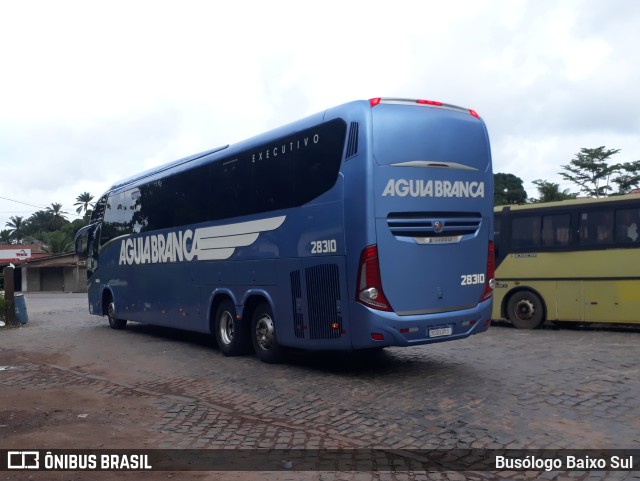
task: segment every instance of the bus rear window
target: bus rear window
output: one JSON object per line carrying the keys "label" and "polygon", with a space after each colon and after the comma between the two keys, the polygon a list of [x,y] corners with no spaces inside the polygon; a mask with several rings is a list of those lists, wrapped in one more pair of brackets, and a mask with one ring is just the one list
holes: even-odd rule
{"label": "bus rear window", "polygon": [[482,122],[471,115],[455,111],[416,106],[396,105],[379,105],[373,111],[373,150],[376,161],[379,165],[386,165],[414,161],[450,162],[468,166],[483,171],[487,168],[490,158],[486,132]]}

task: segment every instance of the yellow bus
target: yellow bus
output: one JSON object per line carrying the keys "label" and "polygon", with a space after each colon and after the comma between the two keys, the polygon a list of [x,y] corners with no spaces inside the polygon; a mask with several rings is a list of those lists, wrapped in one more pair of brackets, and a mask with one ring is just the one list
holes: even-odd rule
{"label": "yellow bus", "polygon": [[494,209],[496,270],[493,312],[492,319],[508,319],[516,328],[535,329],[548,320],[559,324],[570,323],[640,323],[640,194],[630,194],[598,199],[574,199],[566,201],[514,206],[499,206]]}

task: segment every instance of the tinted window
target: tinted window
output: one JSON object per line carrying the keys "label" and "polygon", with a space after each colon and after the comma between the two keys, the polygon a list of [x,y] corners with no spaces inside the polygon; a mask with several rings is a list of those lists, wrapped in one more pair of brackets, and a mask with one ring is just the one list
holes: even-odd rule
{"label": "tinted window", "polygon": [[540,246],[541,217],[537,216],[530,216],[528,217],[514,218],[512,224],[512,246],[515,248],[522,248]]}
{"label": "tinted window", "polygon": [[640,237],[640,209],[636,208],[629,209],[620,209],[615,212],[615,239],[616,243],[626,243],[639,241]]}
{"label": "tinted window", "polygon": [[110,195],[106,204],[104,219],[100,242],[101,245],[117,237],[139,231],[139,229],[135,229],[134,216],[137,206],[136,202],[139,195],[138,189],[134,189],[127,191]]}
{"label": "tinted window", "polygon": [[501,222],[502,217],[500,214],[496,214],[495,216],[494,214],[494,239],[496,240],[500,238],[501,232],[501,226],[502,220]]}
{"label": "tinted window", "polygon": [[306,204],[332,188],[337,180],[341,163],[347,126],[344,121],[337,119],[274,141],[239,155],[196,167],[138,187],[133,199],[130,192],[110,196],[105,223],[110,222],[113,231],[110,238],[127,233],[153,230],[296,207]]}
{"label": "tinted window", "polygon": [[542,217],[542,231],[541,236],[542,246],[549,247],[555,247],[568,246],[570,242],[570,214],[561,214],[559,215],[546,215]]}
{"label": "tinted window", "polygon": [[579,243],[582,245],[601,245],[613,243],[613,211],[602,210],[602,211],[579,212]]}

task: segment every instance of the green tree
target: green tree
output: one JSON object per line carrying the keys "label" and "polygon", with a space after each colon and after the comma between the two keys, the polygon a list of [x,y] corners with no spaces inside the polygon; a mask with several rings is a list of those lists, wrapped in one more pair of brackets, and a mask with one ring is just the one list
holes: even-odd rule
{"label": "green tree", "polygon": [[43,240],[45,244],[42,248],[47,252],[53,254],[60,254],[69,252],[73,250],[73,241],[72,237],[62,230],[43,234]]}
{"label": "green tree", "polygon": [[524,188],[522,179],[512,174],[502,173],[496,173],[494,176],[494,205],[519,204],[524,204],[527,200],[527,194]]}
{"label": "green tree", "polygon": [[599,147],[591,149],[583,147],[570,163],[562,166],[563,172],[559,173],[563,178],[578,185],[581,191],[592,197],[600,197],[607,196],[612,189],[609,184],[612,176],[620,170],[621,164],[608,165],[610,158],[621,150],[619,149],[606,149],[604,145]]}
{"label": "green tree", "polygon": [[9,244],[11,241],[11,230],[8,229],[0,231],[0,244]]}
{"label": "green tree", "polygon": [[53,220],[53,214],[48,211],[40,210],[31,215],[27,221],[26,233],[30,236],[35,236],[39,233],[47,232],[51,232],[55,230]]}
{"label": "green tree", "polygon": [[531,199],[531,203],[540,203],[565,200],[576,198],[578,194],[569,193],[567,188],[560,193],[559,184],[539,179],[532,182],[536,187],[540,196],[538,199]]}
{"label": "green tree", "polygon": [[19,216],[12,216],[5,226],[8,227],[12,238],[17,241],[21,241],[25,235],[27,226],[25,221],[23,217]]}
{"label": "green tree", "polygon": [[620,173],[617,178],[611,180],[618,185],[618,194],[626,194],[635,188],[638,188],[640,184],[640,160],[637,161],[620,164]]}
{"label": "green tree", "polygon": [[52,227],[56,230],[64,225],[68,222],[65,214],[62,210],[62,204],[56,203],[52,203],[51,206],[46,208],[46,211],[52,214]]}
{"label": "green tree", "polygon": [[84,192],[77,197],[74,206],[78,206],[76,212],[79,214],[84,211],[85,215],[89,209],[89,207],[93,207],[93,204],[91,204],[92,199],[93,201],[94,196],[88,192]]}

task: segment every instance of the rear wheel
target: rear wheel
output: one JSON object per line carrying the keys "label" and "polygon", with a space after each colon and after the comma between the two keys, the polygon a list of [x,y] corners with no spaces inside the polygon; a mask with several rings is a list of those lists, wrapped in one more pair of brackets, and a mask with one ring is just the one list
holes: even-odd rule
{"label": "rear wheel", "polygon": [[216,310],[214,327],[216,340],[221,351],[227,356],[236,356],[249,352],[250,348],[249,330],[246,323],[237,319],[236,312],[233,303],[228,300],[224,300],[218,306]]}
{"label": "rear wheel", "polygon": [[281,362],[284,356],[282,347],[278,345],[276,337],[273,315],[270,305],[266,303],[260,303],[257,307],[254,313],[252,321],[251,337],[255,352],[262,361],[268,363],[276,363]]}
{"label": "rear wheel", "polygon": [[545,319],[543,302],[538,295],[530,291],[521,291],[514,294],[509,300],[507,307],[507,317],[512,324],[517,328],[522,329],[535,329],[541,326]]}
{"label": "rear wheel", "polygon": [[107,315],[110,327],[113,329],[121,330],[125,328],[127,324],[127,320],[117,318],[115,312],[116,312],[114,300],[109,300],[107,311]]}

